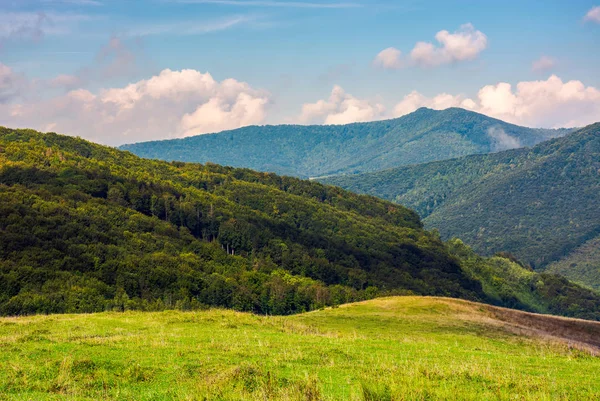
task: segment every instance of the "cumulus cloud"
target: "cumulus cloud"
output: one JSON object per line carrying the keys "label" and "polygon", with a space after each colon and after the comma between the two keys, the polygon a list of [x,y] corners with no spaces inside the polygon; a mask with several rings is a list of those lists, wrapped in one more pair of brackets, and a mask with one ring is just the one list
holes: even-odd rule
{"label": "cumulus cloud", "polygon": [[402,54],[401,51],[393,47],[389,47],[389,48],[382,50],[375,58],[373,62],[374,66],[386,69],[397,69],[402,68],[404,64],[401,58]]}
{"label": "cumulus cloud", "polygon": [[538,127],[564,127],[583,126],[600,120],[600,90],[594,87],[586,86],[580,81],[574,80],[565,82],[555,75],[551,75],[547,80],[529,81],[520,82],[514,87],[508,83],[500,83],[493,85],[488,85],[480,89],[476,99],[466,98],[460,95],[456,96],[443,94],[432,97],[427,97],[417,92],[413,92],[403,99],[395,108],[395,114],[399,116],[413,111],[420,107],[443,108],[447,105],[459,106],[510,122],[522,125]]}
{"label": "cumulus cloud", "polygon": [[351,95],[346,93],[342,87],[335,85],[328,100],[320,100],[314,103],[308,103],[303,105],[301,114],[299,120],[303,123],[345,124],[349,123],[369,121],[379,119],[384,117],[385,108],[382,104],[364,99],[359,99]]}
{"label": "cumulus cloud", "polygon": [[487,38],[485,34],[480,31],[476,30],[472,24],[463,24],[458,31],[453,33],[443,30],[437,33],[435,37],[439,45],[437,46],[428,42],[418,42],[410,54],[412,61],[419,65],[426,66],[436,66],[461,61],[475,59],[481,52],[487,48]]}
{"label": "cumulus cloud", "polygon": [[532,71],[535,72],[546,72],[554,68],[556,64],[555,60],[547,56],[543,56],[533,62],[532,65]]}
{"label": "cumulus cloud", "polygon": [[482,32],[476,29],[471,23],[462,25],[456,32],[452,33],[446,30],[438,31],[435,37],[437,44],[429,42],[417,42],[409,55],[409,60],[403,61],[400,50],[392,47],[386,49],[380,52],[373,61],[373,65],[387,69],[397,69],[409,64],[425,67],[434,67],[446,64],[475,59],[481,52],[487,48],[488,43],[487,36]]}
{"label": "cumulus cloud", "polygon": [[94,93],[84,89],[71,90],[66,94],[32,102],[12,103],[0,105],[0,114],[4,124],[17,127],[29,127],[76,135],[98,142],[113,145],[146,140],[181,137],[235,128],[245,125],[262,123],[270,97],[267,93],[253,88],[246,83],[231,79],[216,81],[210,74],[192,70],[173,71],[165,68],[159,75],[118,88],[107,88]]}
{"label": "cumulus cloud", "polygon": [[600,23],[600,6],[596,6],[594,7],[588,11],[584,18],[584,21],[599,23]]}

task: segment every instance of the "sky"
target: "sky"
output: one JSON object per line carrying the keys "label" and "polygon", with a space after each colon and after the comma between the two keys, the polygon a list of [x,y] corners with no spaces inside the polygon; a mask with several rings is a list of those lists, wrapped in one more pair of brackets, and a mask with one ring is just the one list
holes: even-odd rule
{"label": "sky", "polygon": [[461,107],[524,126],[549,128],[582,126],[600,120],[600,1],[512,1],[448,0],[325,0],[0,0],[0,125],[63,133],[110,145],[204,134],[251,125],[276,124],[341,124],[400,117],[422,107],[438,108]]}

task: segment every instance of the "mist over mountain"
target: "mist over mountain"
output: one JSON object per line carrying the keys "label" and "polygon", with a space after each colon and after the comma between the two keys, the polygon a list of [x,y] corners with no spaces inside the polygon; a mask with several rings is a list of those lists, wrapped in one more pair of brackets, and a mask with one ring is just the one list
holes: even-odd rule
{"label": "mist over mountain", "polygon": [[296,125],[252,126],[219,133],[178,139],[123,145],[120,149],[129,150],[140,157],[203,163],[209,162],[237,167],[243,167],[303,178],[374,171],[399,166],[452,158],[466,155],[492,152],[532,145],[551,138],[562,136],[571,131],[567,129],[554,130],[525,128],[459,108],[452,108],[440,111],[423,108],[398,119],[342,125],[320,125],[306,126]]}

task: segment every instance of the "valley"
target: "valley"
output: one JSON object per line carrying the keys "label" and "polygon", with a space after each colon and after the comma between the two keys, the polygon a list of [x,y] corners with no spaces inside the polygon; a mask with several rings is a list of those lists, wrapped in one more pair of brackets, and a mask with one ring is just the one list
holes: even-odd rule
{"label": "valley", "polygon": [[[531,148],[516,149],[487,155],[478,155],[381,171],[367,174],[331,177],[322,181],[360,193],[366,193],[390,200],[414,209],[420,214],[427,228],[438,228],[444,239],[458,237],[484,255],[505,252],[513,253],[517,258],[539,270],[555,265],[549,271],[557,272],[597,289],[600,282],[600,261],[593,245],[600,229],[597,201],[600,195],[599,176],[600,124],[593,124],[566,136],[541,143]],[[571,255],[582,263],[569,262]],[[561,269],[554,264],[563,259]]]}

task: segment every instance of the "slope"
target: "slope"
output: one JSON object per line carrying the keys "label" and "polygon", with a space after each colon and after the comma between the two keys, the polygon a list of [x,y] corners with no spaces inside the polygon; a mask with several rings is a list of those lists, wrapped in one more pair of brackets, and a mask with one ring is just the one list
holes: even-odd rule
{"label": "slope", "polygon": [[141,313],[137,312],[0,318],[0,390],[4,399],[137,400],[165,399],[176,400],[199,399],[243,400],[470,400],[493,399],[545,400],[552,399],[596,400],[600,391],[597,375],[600,363],[588,341],[600,338],[600,324],[517,312],[464,301],[424,297],[395,297],[364,302],[287,317],[270,317],[227,311]]}
{"label": "slope", "polygon": [[1,128],[0,133],[0,314],[87,312],[111,309],[199,308],[203,303],[262,313],[286,314],[371,297],[381,292],[400,290],[485,300],[480,283],[469,278],[439,239],[422,229],[418,215],[400,206],[315,183],[263,173],[221,167],[143,160],[131,154],[66,136]]}
{"label": "slope", "polygon": [[590,287],[596,290],[600,290],[600,236],[597,236],[592,239],[584,243],[562,258],[556,261],[551,263],[546,267],[545,271],[552,273],[559,274],[573,281]]}
{"label": "slope", "polygon": [[439,111],[422,108],[399,119],[343,125],[317,126],[284,125],[259,127],[255,126],[214,134],[171,140],[148,142],[121,146],[123,150],[128,150],[142,157],[203,163],[209,162],[301,177],[316,177],[336,174],[372,171],[403,165],[446,159],[470,154],[491,152],[522,146],[529,146],[549,138],[565,135],[569,130],[549,130],[525,128],[510,124],[476,113],[456,108]]}
{"label": "slope", "polygon": [[[130,310],[197,309],[212,305],[259,313],[288,314],[382,295],[405,293],[462,297],[533,311],[600,320],[600,296],[558,277],[524,273],[518,264],[486,275],[470,266],[475,255],[442,242],[436,234],[424,231],[417,214],[401,206],[364,195],[357,195],[317,183],[240,169],[145,160],[131,154],[74,138],[25,130],[0,129],[0,314],[18,314]],[[495,269],[496,259],[478,258],[475,264]],[[540,280],[550,285],[539,286]]]}
{"label": "slope", "polygon": [[[519,149],[486,155],[475,155],[462,158],[394,169],[367,174],[329,178],[324,181],[353,191],[380,196],[415,209],[423,218],[427,227],[437,227],[445,238],[456,236],[473,246],[476,251],[488,255],[505,250],[537,268],[543,268],[553,261],[563,258],[600,233],[600,209],[596,206],[600,195],[600,124],[594,124],[566,136],[542,143],[530,149]],[[595,274],[586,276],[586,283],[597,287],[600,282],[600,265],[596,265]],[[580,277],[574,273],[570,277]]]}

